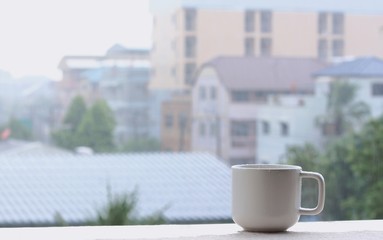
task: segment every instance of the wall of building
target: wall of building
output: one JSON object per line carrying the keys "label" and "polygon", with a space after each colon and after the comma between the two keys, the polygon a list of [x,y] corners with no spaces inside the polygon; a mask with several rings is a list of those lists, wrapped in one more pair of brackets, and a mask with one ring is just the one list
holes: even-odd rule
{"label": "wall of building", "polygon": [[[228,159],[228,150],[227,148],[229,139],[228,132],[229,127],[227,126],[228,118],[227,108],[229,101],[225,87],[221,83],[214,69],[212,68],[204,68],[200,74],[192,90],[192,114],[193,118],[192,133],[192,150],[195,151],[209,152],[218,156],[224,159]],[[205,88],[205,96],[202,100],[200,96],[201,88]],[[216,96],[213,100],[211,96],[211,89],[216,89]],[[201,134],[201,124],[205,125],[205,134]],[[214,128],[213,132],[211,128]]]}
{"label": "wall of building", "polygon": [[192,122],[191,111],[191,102],[190,95],[186,94],[188,95],[174,96],[168,100],[167,100],[162,103],[161,112],[162,119],[161,120],[161,149],[165,151],[184,152],[191,150],[191,126]]}
{"label": "wall of building", "polygon": [[[333,12],[327,12],[327,31],[320,34],[318,30],[319,13],[312,10],[303,11],[283,10],[271,10],[272,16],[271,33],[262,33],[261,28],[260,10],[265,8],[257,9],[253,3],[249,9],[255,9],[255,28],[253,32],[245,32],[245,8],[216,8],[212,7],[206,8],[196,8],[196,28],[192,31],[185,31],[185,11],[181,2],[174,2],[173,8],[169,7],[162,11],[154,11],[153,46],[152,61],[154,68],[152,87],[174,89],[189,89],[190,85],[185,84],[185,63],[196,63],[196,70],[205,62],[222,55],[245,55],[245,38],[250,37],[254,39],[254,55],[259,57],[261,50],[260,42],[262,38],[268,38],[272,41],[271,56],[308,57],[318,58],[318,45],[320,40],[325,40],[327,45],[327,56],[329,61],[333,55],[332,46],[334,40],[344,41],[343,56],[375,55],[383,57],[383,29],[383,17],[378,15],[349,13],[344,13],[344,28],[342,34],[332,34],[332,26]],[[185,36],[196,36],[196,57],[185,58]]]}
{"label": "wall of building", "polygon": [[[257,106],[257,128],[256,161],[259,163],[276,163],[286,161],[285,155],[286,151],[289,146],[302,145],[306,143],[310,143],[320,148],[322,143],[321,130],[316,124],[316,120],[320,115],[324,113],[326,105],[326,101],[325,95],[296,95],[288,96],[280,95],[277,103],[271,101],[267,104]],[[282,122],[288,126],[288,131],[285,136],[282,132]],[[269,133],[264,133],[264,121],[269,125]]]}

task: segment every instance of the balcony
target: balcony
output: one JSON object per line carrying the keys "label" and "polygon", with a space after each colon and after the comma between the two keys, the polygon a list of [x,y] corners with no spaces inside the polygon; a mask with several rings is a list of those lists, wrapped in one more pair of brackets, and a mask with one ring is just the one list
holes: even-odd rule
{"label": "balcony", "polygon": [[244,232],[241,228],[234,224],[217,224],[195,225],[168,225],[146,226],[114,226],[92,227],[87,226],[83,227],[61,227],[39,228],[4,228],[0,229],[0,235],[3,239],[12,240],[49,240],[53,239],[58,240],[84,240],[82,239],[91,240],[102,239],[106,240],[141,239],[226,239],[295,239],[347,239],[351,240],[356,239],[383,239],[383,220],[367,220],[365,221],[350,221],[328,222],[300,222],[285,232],[279,233],[260,233]]}
{"label": "balcony", "polygon": [[248,136],[242,137],[238,137],[232,136],[231,139],[231,155],[238,157],[255,157],[256,148],[255,137],[246,137]]}

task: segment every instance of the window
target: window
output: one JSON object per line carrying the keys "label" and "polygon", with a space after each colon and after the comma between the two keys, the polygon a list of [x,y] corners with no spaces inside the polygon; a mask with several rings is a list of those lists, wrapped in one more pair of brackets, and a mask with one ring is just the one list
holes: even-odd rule
{"label": "window", "polygon": [[253,56],[254,54],[254,38],[248,37],[249,38],[245,38],[245,47],[244,45],[245,49],[245,56]]}
{"label": "window", "polygon": [[318,18],[318,33],[321,34],[326,33],[327,31],[327,15],[328,17],[327,13],[319,13]]}
{"label": "window", "polygon": [[186,63],[184,68],[185,80],[184,80],[186,84],[191,85],[193,83],[194,79],[194,75],[196,68],[196,64],[194,63]]}
{"label": "window", "polygon": [[282,122],[280,123],[280,127],[281,135],[284,136],[288,136],[289,134],[289,127],[287,123],[286,122]]}
{"label": "window", "polygon": [[194,58],[196,55],[196,37],[194,36],[189,36],[185,37],[185,57],[188,58]]}
{"label": "window", "polygon": [[195,31],[196,29],[196,21],[197,13],[196,9],[190,8],[186,8],[185,11],[185,30],[188,31]]}
{"label": "window", "polygon": [[206,127],[204,123],[202,122],[200,122],[199,125],[199,133],[200,137],[204,137],[206,134]]}
{"label": "window", "polygon": [[255,92],[254,95],[254,101],[257,103],[267,103],[268,99],[267,93],[263,92]]}
{"label": "window", "polygon": [[166,128],[172,128],[174,124],[173,123],[173,116],[168,114],[165,116],[165,124]]}
{"label": "window", "polygon": [[231,136],[240,137],[244,137],[251,136],[253,135],[251,122],[247,121],[232,121],[231,124]]}
{"label": "window", "polygon": [[261,22],[261,32],[264,33],[270,33],[272,30],[272,12],[270,11],[262,11],[260,12]]}
{"label": "window", "polygon": [[327,44],[327,40],[323,39],[320,39],[318,42],[318,58],[324,60],[328,59],[327,58],[328,47]]}
{"label": "window", "polygon": [[262,132],[264,135],[268,135],[270,132],[270,126],[268,122],[266,121],[262,121]]}
{"label": "window", "polygon": [[332,16],[332,26],[333,34],[343,34],[344,32],[344,14],[342,13],[334,13]]}
{"label": "window", "polygon": [[206,97],[206,90],[204,86],[200,86],[199,89],[199,98],[200,100],[204,100]]}
{"label": "window", "polygon": [[343,40],[333,40],[332,44],[332,48],[333,56],[335,57],[339,57],[344,55],[344,44]]}
{"label": "window", "polygon": [[232,91],[231,98],[232,96],[232,101],[235,102],[249,102],[250,100],[250,92],[246,91]]}
{"label": "window", "polygon": [[188,118],[186,114],[184,113],[180,113],[178,116],[178,124],[179,128],[185,130],[187,126]]}
{"label": "window", "polygon": [[254,32],[255,28],[255,11],[253,10],[246,10],[245,13],[245,32]]}
{"label": "window", "polygon": [[210,97],[212,100],[216,99],[217,95],[217,92],[215,87],[211,87],[210,90]]}
{"label": "window", "polygon": [[271,48],[272,42],[270,38],[262,38],[261,41],[261,47],[260,52],[261,56],[270,56],[271,54]]}
{"label": "window", "polygon": [[371,87],[372,91],[372,96],[383,96],[383,83],[375,83],[374,84],[373,83]]}

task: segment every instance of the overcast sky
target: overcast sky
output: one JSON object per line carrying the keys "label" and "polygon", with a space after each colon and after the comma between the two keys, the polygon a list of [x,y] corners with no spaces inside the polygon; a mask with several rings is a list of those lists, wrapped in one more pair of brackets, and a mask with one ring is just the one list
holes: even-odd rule
{"label": "overcast sky", "polygon": [[61,76],[57,66],[61,58],[65,55],[95,55],[104,54],[109,47],[116,43],[120,43],[128,47],[150,48],[151,44],[151,35],[152,21],[147,0],[26,0],[0,0],[0,69],[7,71],[15,77],[20,77],[26,75],[45,75],[56,79]]}

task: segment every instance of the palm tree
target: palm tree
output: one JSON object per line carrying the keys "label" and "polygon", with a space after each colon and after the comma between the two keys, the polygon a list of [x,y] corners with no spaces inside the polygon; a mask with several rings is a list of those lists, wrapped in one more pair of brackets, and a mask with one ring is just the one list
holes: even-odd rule
{"label": "palm tree", "polygon": [[317,118],[317,124],[321,127],[323,132],[330,140],[341,136],[348,132],[352,132],[360,127],[370,115],[370,110],[369,106],[365,103],[360,101],[356,102],[354,101],[357,89],[357,87],[349,82],[338,79],[331,82],[330,85],[330,91],[328,97],[327,105],[327,109],[325,114]]}

